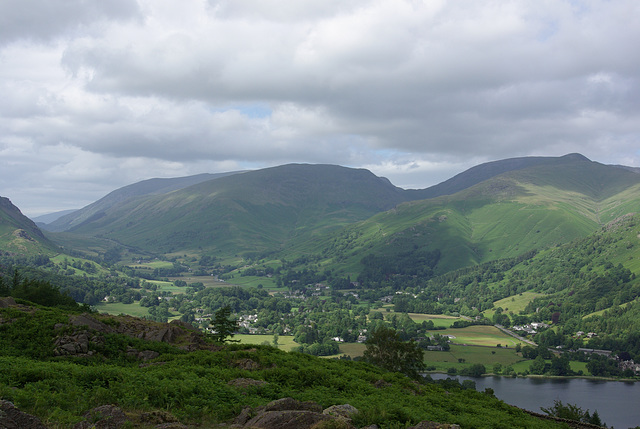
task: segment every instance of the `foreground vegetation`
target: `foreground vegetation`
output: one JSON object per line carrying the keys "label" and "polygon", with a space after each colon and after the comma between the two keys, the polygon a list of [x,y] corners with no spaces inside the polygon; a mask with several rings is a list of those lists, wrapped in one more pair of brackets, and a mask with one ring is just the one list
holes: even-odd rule
{"label": "foreground vegetation", "polygon": [[[490,428],[503,427],[552,428],[556,423],[536,419],[488,394],[466,389],[451,381],[418,383],[399,373],[387,372],[363,362],[321,359],[298,353],[287,353],[270,346],[218,345],[205,346],[210,350],[185,351],[184,347],[158,342],[148,342],[120,334],[103,334],[104,342],[90,344],[91,355],[55,356],[55,337],[73,334],[68,312],[50,308],[18,306],[0,309],[0,397],[11,401],[23,411],[35,414],[50,426],[69,427],[78,422],[87,410],[103,404],[115,404],[133,415],[156,410],[170,413],[183,422],[207,427],[230,419],[239,414],[245,406],[263,405],[272,400],[285,397],[317,402],[323,406],[348,403],[360,410],[353,420],[357,427],[374,424],[384,428],[396,428],[426,420],[459,424],[463,427]],[[143,364],[130,353],[130,349],[155,351],[157,356]],[[110,326],[116,326],[121,322],[116,316],[93,316]],[[246,379],[255,381],[243,385],[234,381]]]}

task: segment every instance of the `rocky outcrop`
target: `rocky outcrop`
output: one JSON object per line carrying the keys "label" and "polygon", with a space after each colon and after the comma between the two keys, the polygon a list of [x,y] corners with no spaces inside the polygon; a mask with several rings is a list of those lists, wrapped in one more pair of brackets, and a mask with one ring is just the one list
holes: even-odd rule
{"label": "rocky outcrop", "polygon": [[23,412],[17,409],[11,402],[4,400],[0,400],[0,429],[47,429],[45,425],[36,417]]}
{"label": "rocky outcrop", "polygon": [[[232,427],[240,428],[283,429],[293,429],[318,428],[322,427],[323,423],[331,421],[337,423],[330,427],[354,428],[346,417],[334,415],[335,407],[329,407],[333,410],[325,413],[320,405],[314,402],[303,402],[290,398],[283,398],[278,400],[273,401],[265,406],[254,409],[247,407],[242,412],[232,423]],[[353,412],[358,412],[355,408],[348,405],[346,407]]]}
{"label": "rocky outcrop", "polygon": [[[94,350],[104,344],[105,340],[104,335],[115,333],[149,341],[164,342],[177,345],[184,344],[183,348],[189,350],[205,349],[216,350],[218,347],[206,342],[202,333],[190,325],[179,321],[174,321],[168,324],[146,321],[128,316],[113,317],[104,315],[96,316],[85,313],[85,314],[71,316],[68,324],[59,324],[54,327],[62,332],[54,341],[54,355],[59,356],[71,355],[76,356],[91,356],[95,354]],[[137,350],[130,347],[124,352],[128,355],[143,361],[154,359],[160,355],[156,352],[149,350]]]}
{"label": "rocky outcrop", "polygon": [[0,299],[0,308],[6,308],[17,305],[16,302],[13,297],[3,297],[1,298]]}
{"label": "rocky outcrop", "polygon": [[131,425],[130,421],[123,411],[119,408],[113,405],[104,405],[93,409],[86,413],[83,417],[85,420],[75,425],[73,429],[119,429],[125,426],[125,424]]}
{"label": "rocky outcrop", "polygon": [[[303,402],[290,398],[284,398],[270,402],[266,406],[254,408],[247,407],[228,425],[233,428],[258,429],[321,429],[325,428],[338,429],[355,429],[351,419],[359,412],[356,408],[348,404],[337,405],[331,406],[323,410],[321,406],[314,402]],[[445,424],[427,421],[423,421],[407,429],[460,429],[460,425],[452,424]],[[378,425],[371,425],[360,429],[379,429]]]}
{"label": "rocky outcrop", "polygon": [[168,412],[158,410],[150,412],[144,412],[140,414],[132,413],[126,413],[121,409],[114,405],[105,405],[95,408],[89,411],[83,416],[84,420],[76,424],[72,429],[115,429],[139,427],[159,429],[187,429],[190,427],[179,422],[177,418]]}

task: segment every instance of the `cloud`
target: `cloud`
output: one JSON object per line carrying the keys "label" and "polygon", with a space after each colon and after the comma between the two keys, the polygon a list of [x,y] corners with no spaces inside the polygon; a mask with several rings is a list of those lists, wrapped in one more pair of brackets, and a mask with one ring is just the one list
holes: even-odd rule
{"label": "cloud", "polygon": [[[103,2],[77,0],[54,7],[48,2],[5,2],[0,7],[0,91],[0,151],[44,157],[27,162],[22,172],[9,165],[10,158],[0,159],[1,179],[14,192],[29,192],[5,172],[28,177],[36,187],[38,164],[50,164],[50,187],[87,180],[105,190],[121,186],[128,179],[201,173],[208,169],[260,167],[290,162],[322,162],[369,168],[403,186],[428,187],[480,162],[516,156],[580,153],[600,162],[640,165],[637,148],[640,131],[640,61],[634,42],[640,39],[640,5],[633,0],[544,1],[539,2],[348,0],[277,1],[218,0],[185,2],[144,0]],[[48,154],[62,150],[72,161],[65,162]],[[124,173],[136,164],[137,174]]]}
{"label": "cloud", "polygon": [[46,0],[3,0],[0,4],[0,43],[10,42],[19,39],[25,39],[38,42],[47,42],[53,39],[64,36],[71,36],[78,32],[90,32],[94,31],[91,27],[110,20],[129,19],[141,18],[140,12],[135,2],[124,0],[111,0],[107,1],[95,0],[66,0],[62,2],[54,2]]}

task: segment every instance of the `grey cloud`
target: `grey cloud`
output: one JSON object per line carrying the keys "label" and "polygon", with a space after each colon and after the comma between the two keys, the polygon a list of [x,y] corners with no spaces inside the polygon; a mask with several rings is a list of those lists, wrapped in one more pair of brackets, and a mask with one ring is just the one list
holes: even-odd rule
{"label": "grey cloud", "polygon": [[140,18],[140,11],[136,2],[125,0],[70,0],[60,1],[38,0],[3,0],[0,4],[0,43],[5,43],[19,39],[45,41],[87,27],[93,23],[105,20],[114,20]]}

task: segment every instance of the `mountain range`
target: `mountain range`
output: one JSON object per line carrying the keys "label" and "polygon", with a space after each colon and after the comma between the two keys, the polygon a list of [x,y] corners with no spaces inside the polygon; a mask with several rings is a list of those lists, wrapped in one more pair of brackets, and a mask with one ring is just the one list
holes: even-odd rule
{"label": "mountain range", "polygon": [[68,245],[68,236],[80,237],[94,244],[97,239],[105,246],[117,245],[157,254],[176,253],[253,256],[266,255],[291,258],[310,255],[331,265],[340,264],[345,272],[358,272],[360,260],[367,254],[392,257],[406,253],[438,250],[442,256],[436,271],[441,272],[559,244],[588,235],[610,220],[627,213],[640,210],[640,175],[633,169],[593,162],[578,153],[559,157],[528,157],[500,160],[476,166],[437,185],[422,190],[404,190],[366,170],[329,165],[292,164],[252,171],[147,180],[116,190],[87,207],[64,216],[45,226],[48,240],[30,220],[15,226],[15,211],[3,205],[4,219],[11,213],[12,225],[47,243],[48,250],[52,241]]}

